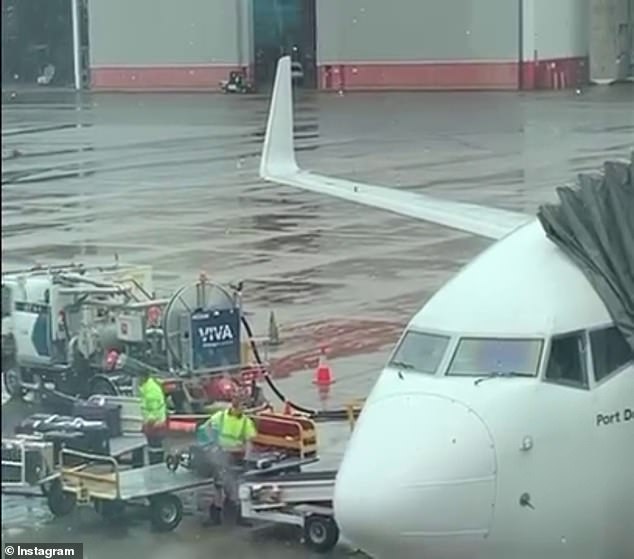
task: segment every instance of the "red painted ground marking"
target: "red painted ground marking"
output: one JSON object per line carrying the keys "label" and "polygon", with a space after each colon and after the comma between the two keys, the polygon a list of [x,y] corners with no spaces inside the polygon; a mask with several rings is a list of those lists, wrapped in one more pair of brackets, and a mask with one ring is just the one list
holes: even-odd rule
{"label": "red painted ground marking", "polygon": [[319,352],[322,345],[326,347],[328,358],[331,359],[375,352],[397,341],[404,327],[403,323],[397,322],[366,319],[335,319],[327,321],[317,321],[294,326],[285,330],[284,337],[284,348],[280,351],[290,351],[284,355],[277,356],[271,360],[272,371],[274,378],[284,378],[296,371],[311,370],[317,366],[319,358]]}

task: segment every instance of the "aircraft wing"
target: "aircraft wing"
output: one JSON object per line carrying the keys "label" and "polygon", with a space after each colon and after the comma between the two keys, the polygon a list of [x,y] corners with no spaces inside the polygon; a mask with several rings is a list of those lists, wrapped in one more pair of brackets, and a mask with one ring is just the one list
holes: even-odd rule
{"label": "aircraft wing", "polygon": [[532,220],[532,216],[504,210],[471,204],[448,201],[420,194],[400,191],[396,189],[325,176],[300,169],[297,164],[294,149],[291,69],[291,60],[288,55],[279,60],[270,109],[260,167],[260,176],[267,181],[291,186],[390,211],[402,215],[439,224],[492,239],[498,239]]}

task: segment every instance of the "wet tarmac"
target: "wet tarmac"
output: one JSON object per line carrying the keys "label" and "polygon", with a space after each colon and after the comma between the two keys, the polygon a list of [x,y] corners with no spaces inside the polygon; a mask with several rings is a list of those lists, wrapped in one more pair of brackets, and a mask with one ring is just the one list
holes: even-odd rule
{"label": "wet tarmac", "polygon": [[[269,100],[264,96],[231,96],[196,94],[76,95],[60,92],[48,94],[19,93],[2,99],[2,267],[6,269],[74,260],[89,264],[111,262],[116,253],[122,262],[153,264],[158,290],[165,293],[194,280],[202,269],[220,283],[245,279],[245,304],[254,313],[256,333],[266,333],[269,311],[274,310],[283,343],[271,357],[283,391],[302,404],[332,407],[367,393],[405,322],[439,286],[489,242],[465,234],[301,191],[262,183],[256,176]],[[608,158],[627,157],[634,144],[634,88],[628,85],[573,91],[534,93],[390,93],[323,95],[301,92],[296,104],[296,136],[300,165],[327,173],[455,199],[533,213],[540,203],[555,200],[555,187],[570,181],[577,172],[595,170]],[[188,517],[176,532],[157,536],[132,518],[123,528],[105,528],[91,509],[56,521],[36,502],[3,498],[3,541],[83,541],[90,559],[139,554],[152,557],[309,557],[295,539],[265,530],[200,530],[197,519]],[[310,381],[320,343],[328,346],[336,379],[328,402],[321,403]],[[323,468],[336,467],[349,433],[347,424],[320,426]],[[3,427],[25,410],[19,406],[3,404]]]}

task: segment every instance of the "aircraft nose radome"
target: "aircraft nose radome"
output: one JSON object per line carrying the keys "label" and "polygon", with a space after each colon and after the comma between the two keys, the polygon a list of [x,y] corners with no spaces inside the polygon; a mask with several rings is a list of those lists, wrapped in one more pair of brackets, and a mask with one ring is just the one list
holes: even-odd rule
{"label": "aircraft nose radome", "polygon": [[411,554],[420,557],[422,552],[443,556],[461,557],[461,549],[470,554],[476,542],[482,542],[490,529],[495,501],[495,480],[496,464],[494,444],[485,425],[474,412],[462,404],[441,396],[419,395],[393,396],[371,403],[359,419],[337,476],[334,501],[335,517],[345,536],[366,552],[378,558],[393,556],[402,557],[411,545]]}

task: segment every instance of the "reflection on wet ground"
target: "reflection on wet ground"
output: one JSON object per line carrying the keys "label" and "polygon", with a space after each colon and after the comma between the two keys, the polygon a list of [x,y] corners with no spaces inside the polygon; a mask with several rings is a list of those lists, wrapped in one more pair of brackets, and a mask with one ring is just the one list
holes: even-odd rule
{"label": "reflection on wet ground", "polygon": [[[313,194],[262,183],[256,178],[268,104],[266,96],[187,95],[183,94],[87,95],[18,92],[2,97],[2,269],[73,260],[88,263],[111,262],[116,253],[122,261],[153,264],[159,292],[169,292],[196,279],[202,269],[219,283],[245,279],[245,304],[254,313],[256,333],[266,333],[269,311],[275,311],[283,344],[271,355],[275,373],[290,398],[305,405],[334,407],[351,398],[366,395],[407,320],[449,276],[490,243],[486,240]],[[607,157],[626,157],[633,146],[634,118],[632,85],[573,92],[514,93],[391,93],[328,95],[300,92],[296,105],[296,140],[301,165],[323,172],[463,201],[485,204],[532,213],[541,202],[554,200],[556,186],[569,182],[579,171],[595,170]],[[269,532],[238,538],[234,530],[202,531],[191,518],[174,534],[153,535],[142,522],[130,521],[124,529],[104,527],[92,511],[54,522],[38,503],[3,499],[3,538],[33,541],[84,540],[92,558],[121,556],[181,557],[305,557],[308,553],[291,540],[276,538]],[[321,401],[310,381],[320,345],[327,346],[337,381],[327,402]],[[349,433],[345,425],[319,426],[324,467],[336,467]],[[3,405],[3,428],[12,413],[12,408]]]}

